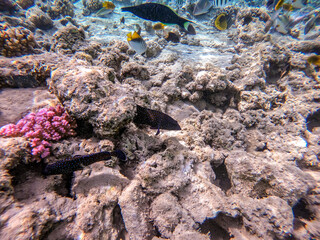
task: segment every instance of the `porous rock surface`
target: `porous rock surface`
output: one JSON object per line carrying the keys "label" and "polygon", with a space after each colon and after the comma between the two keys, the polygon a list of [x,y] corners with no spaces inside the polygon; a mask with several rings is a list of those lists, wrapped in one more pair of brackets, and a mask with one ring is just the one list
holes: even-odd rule
{"label": "porous rock surface", "polygon": [[[195,64],[163,50],[156,57],[146,60],[139,56],[129,57],[127,44],[118,40],[105,48],[97,46],[93,52],[79,51],[92,56],[88,59],[83,55],[72,55],[76,49],[75,42],[83,41],[81,30],[73,27],[66,31],[72,33],[70,49],[67,42],[56,39],[55,50],[64,44],[69,51],[67,56],[51,52],[42,64],[48,65],[61,58],[60,64],[50,67],[50,77],[46,77],[48,88],[77,122],[79,126],[77,137],[55,143],[52,147],[52,155],[43,162],[50,163],[70,156],[88,154],[106,150],[121,149],[126,152],[128,160],[125,164],[115,159],[93,164],[71,176],[43,176],[41,163],[27,164],[28,146],[24,138],[0,139],[0,200],[1,206],[0,239],[189,239],[316,239],[320,237],[320,187],[319,139],[320,113],[318,72],[305,61],[304,46],[294,48],[294,43],[281,44],[262,32],[263,22],[267,20],[263,12],[255,10],[250,13],[241,12],[235,29],[240,37],[236,40],[235,53],[230,66],[222,68],[209,64]],[[136,126],[133,122],[137,104],[165,112],[179,121],[182,131],[161,131],[161,135],[155,136],[155,131],[142,126]],[[18,74],[16,68],[1,58],[13,73]],[[253,30],[260,38],[247,38]],[[251,20],[247,25],[241,21],[249,16]],[[18,60],[24,61],[28,56]]]}

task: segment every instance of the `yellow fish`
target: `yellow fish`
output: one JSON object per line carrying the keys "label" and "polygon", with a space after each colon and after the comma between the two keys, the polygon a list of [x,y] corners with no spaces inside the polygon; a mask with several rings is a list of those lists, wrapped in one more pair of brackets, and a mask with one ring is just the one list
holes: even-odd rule
{"label": "yellow fish", "polygon": [[160,30],[164,29],[165,25],[162,23],[157,23],[155,24],[154,24],[152,28],[154,29],[152,30]]}
{"label": "yellow fish", "polygon": [[314,65],[319,66],[320,66],[320,56],[318,55],[313,55],[309,57],[308,56],[307,62]]}
{"label": "yellow fish", "polygon": [[114,10],[115,8],[115,6],[113,2],[107,1],[105,2],[103,2],[103,7],[110,10]]}
{"label": "yellow fish", "polygon": [[279,0],[275,7],[275,9],[276,11],[280,9],[284,3],[284,0]]}
{"label": "yellow fish", "polygon": [[137,54],[141,54],[145,53],[147,49],[147,45],[146,43],[139,34],[135,31],[134,31],[133,35],[131,32],[127,34],[127,40],[130,46],[135,50]]}

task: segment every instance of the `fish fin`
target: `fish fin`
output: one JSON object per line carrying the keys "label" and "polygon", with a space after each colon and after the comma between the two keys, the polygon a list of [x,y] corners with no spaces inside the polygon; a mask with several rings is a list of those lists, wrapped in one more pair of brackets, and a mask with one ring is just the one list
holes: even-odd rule
{"label": "fish fin", "polygon": [[159,126],[155,135],[156,136],[160,134],[160,129]]}
{"label": "fish fin", "polygon": [[127,35],[127,40],[128,42],[132,40],[132,33],[130,31]]}
{"label": "fish fin", "polygon": [[132,40],[139,39],[141,39],[141,37],[135,30],[132,36]]}

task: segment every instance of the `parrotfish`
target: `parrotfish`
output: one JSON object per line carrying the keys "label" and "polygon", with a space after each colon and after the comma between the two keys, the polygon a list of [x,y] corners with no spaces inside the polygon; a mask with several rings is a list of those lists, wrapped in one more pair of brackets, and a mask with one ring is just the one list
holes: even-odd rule
{"label": "parrotfish", "polygon": [[162,112],[142,107],[138,105],[137,106],[137,112],[135,117],[133,121],[137,124],[144,124],[149,125],[151,129],[157,129],[157,131],[156,135],[160,134],[160,129],[171,130],[181,130],[181,128],[178,123],[178,122],[168,115]]}
{"label": "parrotfish", "polygon": [[152,21],[161,22],[166,25],[175,24],[186,30],[188,33],[188,26],[192,21],[186,19],[179,16],[169,7],[165,5],[157,3],[146,3],[138,5],[129,7],[124,7],[120,9],[125,12],[130,12],[139,17],[143,19]]}
{"label": "parrotfish", "polygon": [[126,161],[126,156],[124,152],[120,150],[116,150],[112,152],[105,151],[97,153],[90,154],[88,155],[78,156],[68,159],[62,160],[52,164],[48,164],[44,169],[43,173],[45,174],[43,175],[49,175],[64,174],[71,173],[78,170],[82,170],[84,167],[99,161],[111,159],[112,155],[113,156],[117,157],[120,161]]}

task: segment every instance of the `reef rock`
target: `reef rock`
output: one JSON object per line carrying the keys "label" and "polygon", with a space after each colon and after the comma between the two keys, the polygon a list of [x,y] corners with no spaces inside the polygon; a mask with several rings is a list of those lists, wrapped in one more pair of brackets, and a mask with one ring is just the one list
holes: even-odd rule
{"label": "reef rock", "polygon": [[50,87],[57,97],[62,101],[64,106],[70,114],[75,119],[87,122],[92,126],[95,133],[100,136],[108,136],[117,134],[123,128],[132,120],[135,114],[135,110],[136,106],[133,100],[133,96],[128,86],[117,83],[115,77],[115,73],[111,68],[103,67],[90,67],[76,62],[73,64],[69,64],[67,69],[65,66],[53,71],[48,83]]}

